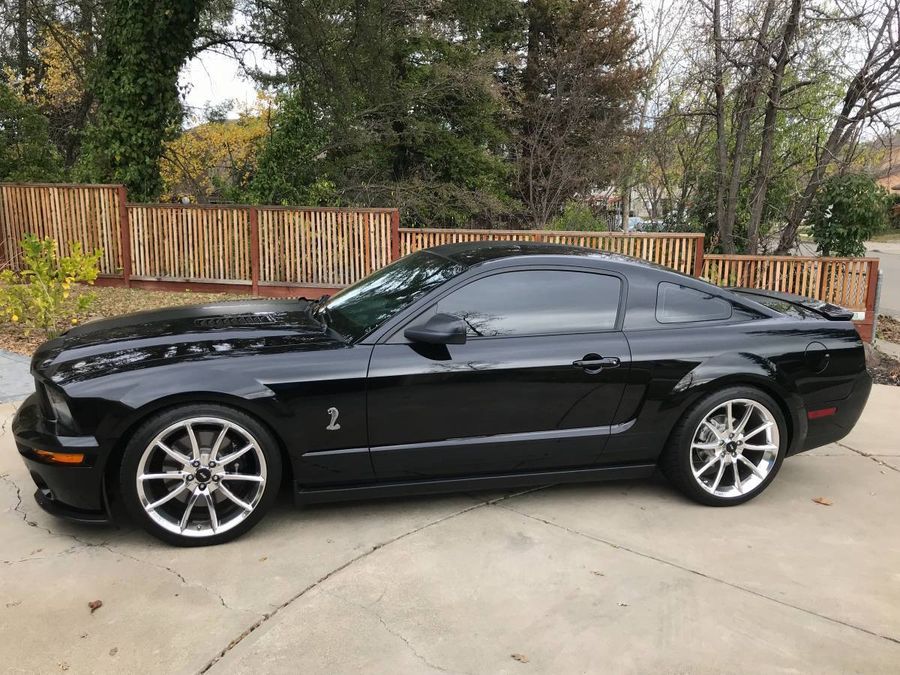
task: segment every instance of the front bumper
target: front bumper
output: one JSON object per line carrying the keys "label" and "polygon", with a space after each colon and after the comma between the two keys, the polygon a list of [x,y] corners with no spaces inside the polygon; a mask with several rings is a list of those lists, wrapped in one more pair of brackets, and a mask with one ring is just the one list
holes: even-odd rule
{"label": "front bumper", "polygon": [[[94,436],[68,436],[58,434],[55,423],[44,419],[37,394],[32,394],[20,407],[12,423],[12,430],[17,448],[28,470],[38,489],[34,497],[39,505],[52,514],[81,522],[101,523],[110,521],[104,493],[103,469],[105,465],[106,453],[98,444]],[[36,454],[36,450],[84,454],[84,461],[78,465],[63,465],[50,463]]]}

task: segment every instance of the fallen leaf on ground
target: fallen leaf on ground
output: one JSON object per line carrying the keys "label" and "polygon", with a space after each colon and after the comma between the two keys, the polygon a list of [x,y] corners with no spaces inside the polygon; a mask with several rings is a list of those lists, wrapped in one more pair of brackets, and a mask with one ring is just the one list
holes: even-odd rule
{"label": "fallen leaf on ground", "polygon": [[92,614],[98,609],[103,606],[102,600],[95,600],[88,603],[90,609]]}
{"label": "fallen leaf on ground", "polygon": [[811,500],[818,504],[826,506],[830,506],[834,503],[831,499],[824,497],[816,497]]}
{"label": "fallen leaf on ground", "polygon": [[528,657],[522,654],[517,653],[513,653],[510,657],[517,661],[523,663],[528,663],[529,661]]}

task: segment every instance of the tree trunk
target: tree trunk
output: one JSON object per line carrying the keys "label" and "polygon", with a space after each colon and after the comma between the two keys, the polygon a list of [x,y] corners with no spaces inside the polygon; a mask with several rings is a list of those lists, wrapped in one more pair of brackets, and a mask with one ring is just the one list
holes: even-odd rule
{"label": "tree trunk", "polygon": [[631,209],[631,188],[630,183],[622,186],[620,194],[620,202],[622,218],[622,231],[627,233],[629,230],[629,221]]}
{"label": "tree trunk", "polygon": [[731,248],[725,251],[731,253],[735,252],[733,233],[736,219],[744,156],[744,149],[749,136],[751,119],[757,107],[762,86],[763,74],[767,68],[768,54],[766,39],[774,10],[775,0],[768,0],[751,61],[752,67],[747,76],[745,101],[738,115],[725,208],[724,225],[731,238]]}
{"label": "tree trunk", "polygon": [[725,180],[727,169],[727,142],[725,124],[724,56],[722,49],[721,18],[721,0],[714,0],[713,11],[714,73],[715,112],[716,126],[716,213],[717,225],[721,240],[722,246],[726,253],[734,253],[733,231],[726,226],[725,215],[725,197],[726,189]]}
{"label": "tree trunk", "polygon": [[17,8],[16,38],[17,48],[17,65],[22,84],[22,92],[26,97],[30,94],[29,69],[29,61],[28,20],[28,0],[19,0]]}
{"label": "tree trunk", "polygon": [[775,133],[783,79],[787,63],[790,59],[790,52],[799,23],[799,16],[801,9],[801,0],[792,0],[791,10],[785,25],[781,43],[768,93],[763,129],[760,155],[757,173],[751,196],[751,206],[748,227],[748,238],[747,253],[757,254],[759,246],[759,230],[767,194],[773,157]]}
{"label": "tree trunk", "polygon": [[820,155],[817,163],[804,190],[800,196],[793,204],[789,212],[787,224],[781,235],[775,254],[780,255],[786,255],[790,253],[794,245],[798,231],[815,195],[823,181],[827,170],[834,161],[848,137],[847,130],[852,125],[849,117],[848,102],[845,102],[844,108],[839,115]]}

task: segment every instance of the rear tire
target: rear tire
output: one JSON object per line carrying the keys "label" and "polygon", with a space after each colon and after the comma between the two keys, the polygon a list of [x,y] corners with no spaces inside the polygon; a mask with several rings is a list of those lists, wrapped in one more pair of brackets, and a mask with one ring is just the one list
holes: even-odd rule
{"label": "rear tire", "polygon": [[266,428],[250,415],[230,407],[212,404],[197,404],[175,407],[153,416],[140,426],[127,444],[119,473],[119,487],[123,502],[130,516],[150,534],[168,543],[180,546],[201,546],[219,544],[234,539],[252,528],[264,515],[275,500],[281,482],[282,462],[277,442]]}
{"label": "rear tire", "polygon": [[743,503],[755,497],[765,490],[778,473],[785,456],[788,445],[788,432],[786,422],[779,406],[769,395],[753,387],[733,386],[707,395],[691,407],[673,431],[660,459],[660,468],[670,481],[683,493],[695,501],[709,506],[730,506]]}

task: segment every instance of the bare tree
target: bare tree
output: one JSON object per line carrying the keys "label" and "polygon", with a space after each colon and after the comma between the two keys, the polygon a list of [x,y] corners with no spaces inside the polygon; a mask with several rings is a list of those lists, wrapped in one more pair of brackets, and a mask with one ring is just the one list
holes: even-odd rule
{"label": "bare tree", "polygon": [[778,50],[768,89],[761,139],[761,147],[750,202],[750,213],[747,231],[747,252],[753,254],[757,252],[759,245],[759,228],[761,222],[771,175],[775,142],[776,126],[782,92],[782,88],[786,67],[792,56],[793,43],[798,30],[802,0],[792,0],[790,12],[782,30],[778,46]]}
{"label": "bare tree", "polygon": [[845,152],[858,137],[862,126],[900,107],[900,0],[879,0],[857,7],[851,3],[841,4],[846,16],[863,27],[861,36],[867,47],[862,63],[850,79],[838,113],[825,143],[818,151],[818,158],[805,188],[791,208],[786,226],[782,232],[777,249],[777,253],[787,253],[793,248],[799,228],[818,190],[826,178],[830,168],[841,161]]}
{"label": "bare tree", "polygon": [[645,71],[645,78],[638,92],[635,116],[629,127],[618,152],[619,171],[616,181],[620,194],[620,210],[622,227],[626,230],[631,210],[631,193],[636,188],[641,192],[654,194],[647,196],[650,203],[655,204],[653,218],[659,218],[658,207],[664,191],[658,183],[648,182],[646,174],[641,167],[645,163],[653,143],[651,136],[665,127],[658,118],[666,105],[672,78],[679,65],[669,54],[679,40],[681,29],[685,25],[690,5],[682,0],[662,0],[652,7],[642,6],[639,17],[641,62]]}

